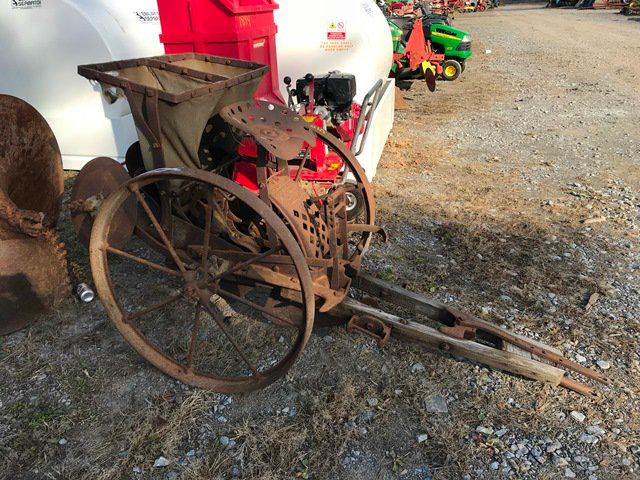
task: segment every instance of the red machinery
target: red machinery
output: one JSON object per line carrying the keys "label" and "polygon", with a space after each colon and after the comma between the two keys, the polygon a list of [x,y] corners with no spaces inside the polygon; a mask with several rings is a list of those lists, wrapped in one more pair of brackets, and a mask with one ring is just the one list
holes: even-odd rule
{"label": "red machinery", "polygon": [[192,52],[247,60],[270,66],[272,70],[264,79],[257,92],[255,97],[268,101],[284,103],[279,88],[275,38],[277,31],[273,11],[279,7],[274,0],[158,0],[158,5],[162,30],[160,38],[167,54]]}
{"label": "red machinery", "polygon": [[[162,29],[161,39],[168,54],[195,52],[252,61],[270,66],[270,74],[265,77],[254,98],[285,105],[279,90],[279,78],[275,39],[277,28],[274,18],[274,11],[278,6],[275,0],[158,0],[159,11]],[[314,77],[309,75],[306,79],[298,80],[297,90],[289,87],[290,97],[287,106],[304,116],[304,120],[326,130],[340,138],[357,156],[362,149],[367,135],[367,124],[384,93],[383,83],[379,81],[364,99],[364,109],[353,101],[355,94],[355,77],[350,76],[353,84],[349,86],[347,94],[337,105],[327,101],[324,94],[317,103]],[[345,166],[336,152],[330,148],[318,137],[316,143],[301,153],[299,166],[290,168],[290,176],[297,179],[299,170],[301,179],[310,183],[318,195],[333,187]],[[235,161],[233,169],[229,174],[236,182],[255,192],[259,192],[259,183],[256,172],[256,160],[259,155],[257,146],[252,139],[243,138],[237,151],[240,160]],[[329,88],[326,83],[337,81],[334,74],[319,77],[323,82],[323,88]],[[294,104],[293,97],[300,98],[299,104]],[[353,206],[358,198],[350,197]]]}

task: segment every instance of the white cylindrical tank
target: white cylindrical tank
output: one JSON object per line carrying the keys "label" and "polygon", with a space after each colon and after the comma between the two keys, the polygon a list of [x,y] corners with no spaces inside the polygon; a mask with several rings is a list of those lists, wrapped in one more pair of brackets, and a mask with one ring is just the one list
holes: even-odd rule
{"label": "white cylindrical tank", "polygon": [[131,115],[125,101],[119,100],[112,105],[104,102],[88,81],[77,74],[77,65],[161,54],[165,51],[159,40],[160,28],[156,0],[134,0],[120,1],[98,0],[16,0],[0,2],[0,43],[3,47],[0,57],[0,93],[16,96],[32,104],[46,119],[53,129],[61,149],[65,169],[78,169],[95,156],[108,156],[122,160],[129,146],[137,139]]}
{"label": "white cylindrical tank", "polygon": [[[277,41],[277,54],[282,94],[286,99],[286,89],[282,79],[289,75],[294,81],[308,73],[320,75],[334,70],[355,74],[357,83],[356,102],[361,103],[370,89],[382,78],[387,82],[393,59],[393,47],[388,23],[374,0],[278,0],[280,7],[274,14],[278,28]],[[395,92],[393,85],[389,85],[374,117],[368,139],[363,152],[358,158],[365,169],[369,178],[373,178],[385,144],[393,124]]]}

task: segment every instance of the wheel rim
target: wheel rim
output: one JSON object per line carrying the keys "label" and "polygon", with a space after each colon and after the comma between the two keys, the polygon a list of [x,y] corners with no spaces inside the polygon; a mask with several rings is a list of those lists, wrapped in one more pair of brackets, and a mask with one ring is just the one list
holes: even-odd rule
{"label": "wheel rim", "polygon": [[445,74],[447,77],[454,77],[457,71],[456,67],[452,65],[447,65],[444,70]]}
{"label": "wheel rim", "polygon": [[[227,179],[202,171],[163,169],[139,176],[127,183],[105,201],[95,221],[91,241],[91,264],[97,291],[110,319],[125,338],[145,359],[169,375],[187,384],[227,393],[249,391],[264,387],[286,374],[302,351],[311,334],[315,309],[312,280],[302,252],[285,225],[271,209],[256,196]],[[165,248],[171,261],[169,265],[162,263],[162,257],[135,240],[121,250],[109,246],[109,227],[121,208],[134,195],[140,209],[154,227],[156,236]],[[182,238],[176,216],[158,215],[150,198],[142,192],[152,184],[173,192],[188,186],[189,195],[204,195],[197,205],[201,210],[190,210],[192,224],[202,227],[202,238]],[[231,229],[224,230],[220,221],[220,194],[233,200],[233,209],[239,209],[267,230],[269,239],[260,252],[252,252],[234,242]],[[281,312],[263,306],[260,299],[245,297],[247,291],[255,292],[256,288],[275,288],[285,273],[297,286],[301,304],[300,317],[294,321],[280,316]],[[278,268],[284,273],[269,275],[270,260],[275,255],[286,264]],[[134,277],[139,287],[132,289],[128,279]],[[261,281],[255,281],[255,272],[259,272]],[[237,217],[229,211],[225,219]],[[241,283],[253,286],[248,291]]]}

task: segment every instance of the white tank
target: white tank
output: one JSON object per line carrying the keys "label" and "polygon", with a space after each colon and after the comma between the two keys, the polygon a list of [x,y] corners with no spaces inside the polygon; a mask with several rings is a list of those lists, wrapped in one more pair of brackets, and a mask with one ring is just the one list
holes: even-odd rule
{"label": "white tank", "polygon": [[[96,88],[77,74],[77,65],[164,54],[164,49],[159,40],[160,29],[156,0],[1,0],[0,5],[0,44],[4,47],[0,53],[0,93],[13,95],[29,102],[48,120],[61,148],[65,169],[78,169],[94,157],[107,156],[123,161],[128,147],[137,140],[134,124],[126,101],[122,98],[113,104],[102,100]],[[333,70],[356,74],[358,93],[356,99],[359,104],[377,80],[387,78],[392,59],[391,39],[386,21],[373,0],[280,0],[281,8],[275,12],[279,30],[277,41],[280,77],[302,78],[307,73],[321,74]],[[374,118],[366,145],[359,159],[372,179],[393,122],[394,88],[388,88]]]}
{"label": "white tank", "polygon": [[[387,139],[393,125],[395,90],[388,79],[393,59],[393,48],[388,23],[374,0],[279,0],[280,9],[276,10],[275,15],[278,28],[277,41],[278,68],[281,79],[289,75],[294,81],[308,73],[322,74],[335,70],[356,75],[357,85],[356,102],[361,103],[370,89],[382,78],[386,83],[386,92],[375,114],[364,150],[358,158],[365,169],[369,178],[373,178]],[[282,95],[286,98],[286,86],[281,82]]]}
{"label": "white tank", "polygon": [[44,116],[51,126],[61,148],[65,169],[78,169],[95,156],[108,156],[122,160],[128,147],[137,139],[132,119],[125,101],[120,100],[111,106],[104,102],[88,81],[77,74],[77,65],[129,58],[162,54],[164,50],[159,40],[160,28],[156,0],[128,0],[124,1],[92,0],[9,0],[0,2],[0,45],[4,46],[0,54],[0,93],[12,95],[28,101]]}

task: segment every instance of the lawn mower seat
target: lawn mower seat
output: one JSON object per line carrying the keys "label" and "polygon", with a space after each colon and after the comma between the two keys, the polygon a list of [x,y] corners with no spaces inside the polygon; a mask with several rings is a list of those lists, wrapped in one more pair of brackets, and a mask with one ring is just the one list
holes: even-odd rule
{"label": "lawn mower seat", "polygon": [[401,16],[393,16],[389,19],[394,23],[400,28],[402,29],[403,33],[402,41],[405,45],[408,40],[413,30],[413,26],[415,22],[415,17]]}

